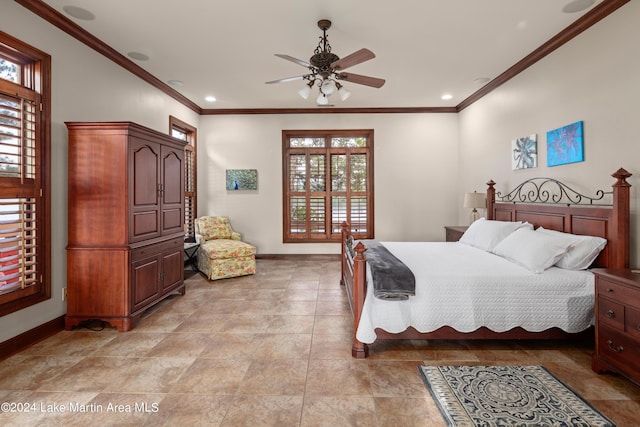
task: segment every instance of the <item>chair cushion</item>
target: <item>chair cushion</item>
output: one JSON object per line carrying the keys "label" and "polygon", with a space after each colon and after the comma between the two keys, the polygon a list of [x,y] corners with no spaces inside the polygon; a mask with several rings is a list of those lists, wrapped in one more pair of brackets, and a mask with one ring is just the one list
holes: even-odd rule
{"label": "chair cushion", "polygon": [[212,216],[198,218],[198,230],[205,240],[218,239],[230,239],[233,231],[227,217],[219,216],[220,217]]}
{"label": "chair cushion", "polygon": [[251,257],[240,257],[211,260],[199,265],[202,267],[200,271],[204,273],[211,280],[215,280],[254,274],[256,273],[256,263],[255,259],[252,255]]}
{"label": "chair cushion", "polygon": [[225,239],[218,239],[207,241],[200,246],[200,251],[203,251],[209,258],[214,259],[231,258],[256,255],[256,248],[250,244],[235,240]]}

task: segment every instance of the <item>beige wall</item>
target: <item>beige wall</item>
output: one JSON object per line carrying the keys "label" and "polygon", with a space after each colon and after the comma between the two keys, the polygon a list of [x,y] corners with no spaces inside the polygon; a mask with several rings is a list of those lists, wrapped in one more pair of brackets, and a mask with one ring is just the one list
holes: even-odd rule
{"label": "beige wall", "polygon": [[[592,194],[598,189],[610,191],[614,180],[609,175],[622,166],[635,175],[629,180],[632,185],[631,227],[632,233],[631,264],[640,265],[638,234],[640,179],[640,136],[638,129],[640,90],[640,51],[637,44],[640,39],[640,1],[632,1],[544,59],[460,113],[460,151],[461,189],[468,190],[478,187],[489,179],[496,181],[498,190],[505,190],[530,177],[547,176],[561,179],[581,193]],[[584,139],[585,161],[568,165],[546,167],[546,132],[579,120],[584,120]],[[539,168],[517,171],[511,171],[510,148],[512,139],[537,133]],[[460,221],[466,218],[466,213],[460,211]]]}
{"label": "beige wall", "polygon": [[62,301],[62,291],[66,284],[67,204],[67,135],[64,121],[132,121],[163,132],[168,132],[170,114],[197,127],[199,116],[182,105],[46,22],[13,1],[2,0],[0,7],[0,29],[52,56],[52,157],[51,161],[52,177],[51,183],[52,197],[52,299],[0,318],[0,342],[62,315],[66,312],[66,302]]}
{"label": "beige wall", "polygon": [[[286,253],[339,253],[339,244],[282,244],[282,129],[374,129],[375,232],[377,238],[385,240],[444,240],[443,224],[456,224],[457,211],[458,141],[458,120],[456,114],[407,114],[333,115],[321,114],[317,115],[281,115],[205,116],[200,119],[198,158],[198,215],[212,214],[230,216],[233,228],[243,234],[244,239],[256,245],[260,254]],[[225,187],[225,169],[258,169],[258,191],[227,191]]]}

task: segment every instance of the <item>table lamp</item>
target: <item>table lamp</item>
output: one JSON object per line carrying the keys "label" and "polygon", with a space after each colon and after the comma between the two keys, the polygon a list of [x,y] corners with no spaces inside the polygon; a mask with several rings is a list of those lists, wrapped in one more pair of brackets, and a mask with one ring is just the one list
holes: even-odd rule
{"label": "table lamp", "polygon": [[477,209],[486,207],[485,194],[481,193],[474,192],[472,193],[466,193],[464,200],[464,208],[472,208],[471,215],[471,224],[478,219],[480,215]]}

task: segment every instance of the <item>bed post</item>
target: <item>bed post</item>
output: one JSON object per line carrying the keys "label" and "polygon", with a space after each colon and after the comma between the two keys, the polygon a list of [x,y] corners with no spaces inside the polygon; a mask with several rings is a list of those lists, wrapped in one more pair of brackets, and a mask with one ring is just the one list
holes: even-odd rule
{"label": "bed post", "polygon": [[349,231],[349,226],[348,222],[344,221],[341,224],[341,276],[340,283],[343,287],[345,285],[344,274],[345,276],[345,271],[346,265],[345,267],[346,260],[345,247],[347,240]]}
{"label": "bed post", "polygon": [[367,345],[357,340],[356,335],[363,308],[366,291],[366,259],[363,254],[367,249],[360,241],[354,248],[356,255],[354,258],[353,285],[353,336],[352,357],[359,358],[366,358],[369,354],[369,350]]}
{"label": "bed post", "polygon": [[630,257],[629,253],[630,239],[630,189],[631,185],[625,180],[633,175],[621,167],[611,176],[618,180],[612,185],[613,189],[613,223],[615,239],[610,256],[613,260],[611,268],[629,268]]}
{"label": "bed post", "polygon": [[487,182],[488,187],[486,194],[486,206],[487,210],[486,219],[489,220],[494,220],[495,218],[494,206],[495,200],[495,187],[494,189],[495,181],[491,180]]}

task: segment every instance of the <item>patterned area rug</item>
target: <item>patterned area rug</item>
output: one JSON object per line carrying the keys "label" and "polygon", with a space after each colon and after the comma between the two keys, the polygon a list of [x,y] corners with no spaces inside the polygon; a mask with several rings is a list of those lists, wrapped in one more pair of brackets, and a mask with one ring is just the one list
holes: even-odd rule
{"label": "patterned area rug", "polygon": [[612,422],[566,386],[542,366],[419,366],[424,382],[431,393],[448,425],[457,427],[468,426],[615,426]]}

